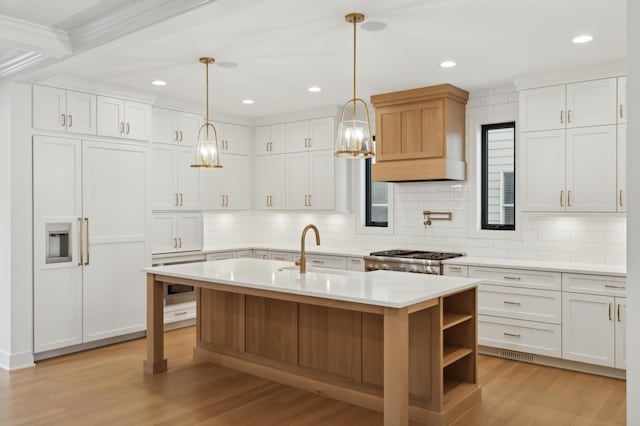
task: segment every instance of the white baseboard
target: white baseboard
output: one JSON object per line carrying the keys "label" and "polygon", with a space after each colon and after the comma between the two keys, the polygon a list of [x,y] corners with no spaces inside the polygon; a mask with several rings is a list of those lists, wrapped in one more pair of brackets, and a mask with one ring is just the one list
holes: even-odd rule
{"label": "white baseboard", "polygon": [[4,351],[0,351],[0,368],[4,370],[11,371],[35,366],[34,361],[34,357],[32,352],[24,352],[12,354],[8,353]]}

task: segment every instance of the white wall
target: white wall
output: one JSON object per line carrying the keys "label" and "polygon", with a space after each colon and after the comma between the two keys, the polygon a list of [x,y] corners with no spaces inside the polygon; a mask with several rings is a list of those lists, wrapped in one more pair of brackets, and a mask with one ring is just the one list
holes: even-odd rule
{"label": "white wall", "polygon": [[[11,233],[11,202],[2,201],[0,205],[0,367],[8,368],[11,349],[11,245],[10,239]],[[11,194],[11,138],[10,131],[11,127],[10,100],[10,85],[6,83],[0,83],[0,199],[9,201]]]}
{"label": "white wall", "polygon": [[[628,361],[627,374],[627,424],[632,425],[640,424],[640,341],[638,337],[638,327],[640,327],[640,266],[638,262],[640,255],[640,167],[627,167],[628,173],[627,177],[629,198],[627,239],[628,245],[628,284],[627,289],[628,315],[627,319],[630,326],[627,330],[627,357]],[[640,139],[640,2],[636,0],[628,0],[627,5],[628,80],[627,97],[629,106],[627,159],[640,159],[640,144],[634,143]],[[628,164],[635,166],[635,162],[628,160]]]}
{"label": "white wall", "polygon": [[[482,235],[475,231],[475,188],[478,183],[474,177],[477,168],[474,145],[479,137],[479,125],[516,120],[518,113],[518,96],[513,87],[502,87],[471,93],[467,108],[467,149],[469,161],[469,179],[464,182],[418,182],[393,184],[395,229],[392,235],[376,235],[360,231],[353,214],[269,212],[210,214],[205,218],[205,248],[228,242],[259,243],[298,246],[301,228],[308,223],[316,223],[320,228],[323,247],[336,247],[370,251],[397,248],[409,248],[450,251],[464,251],[469,255],[498,258],[604,263],[622,265],[626,263],[626,219],[624,214],[546,214],[518,213],[520,233],[516,238],[504,239],[499,231],[494,231],[492,236]],[[422,210],[453,212],[453,221],[433,222],[432,226],[424,228]],[[253,228],[252,237],[246,230]]]}

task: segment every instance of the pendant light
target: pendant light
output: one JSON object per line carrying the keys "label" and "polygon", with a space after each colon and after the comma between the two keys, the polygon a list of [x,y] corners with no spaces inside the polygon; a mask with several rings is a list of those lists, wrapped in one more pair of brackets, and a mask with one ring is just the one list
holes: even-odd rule
{"label": "pendant light", "polygon": [[217,134],[216,128],[209,120],[209,65],[214,63],[216,59],[209,57],[203,57],[198,60],[205,65],[206,71],[206,116],[205,123],[199,129],[197,139],[194,162],[190,167],[201,168],[221,168],[219,154]]}
{"label": "pendant light", "polygon": [[[362,159],[370,158],[375,156],[371,133],[369,114],[367,104],[361,99],[356,97],[356,24],[364,21],[364,15],[360,13],[350,13],[345,16],[346,21],[353,24],[353,98],[346,102],[342,107],[341,116],[335,148],[335,155],[339,158]],[[360,108],[357,107],[361,104]]]}

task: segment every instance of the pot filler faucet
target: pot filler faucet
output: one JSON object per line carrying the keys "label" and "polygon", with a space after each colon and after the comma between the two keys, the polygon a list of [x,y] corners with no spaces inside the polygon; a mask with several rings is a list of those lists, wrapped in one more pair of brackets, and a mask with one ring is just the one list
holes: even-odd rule
{"label": "pot filler faucet", "polygon": [[299,265],[300,269],[300,273],[306,273],[306,267],[305,246],[305,241],[306,233],[310,230],[308,229],[313,229],[316,239],[316,245],[320,245],[320,240],[319,231],[317,227],[313,224],[309,224],[302,230],[301,241],[301,255],[300,259],[295,262],[296,265]]}

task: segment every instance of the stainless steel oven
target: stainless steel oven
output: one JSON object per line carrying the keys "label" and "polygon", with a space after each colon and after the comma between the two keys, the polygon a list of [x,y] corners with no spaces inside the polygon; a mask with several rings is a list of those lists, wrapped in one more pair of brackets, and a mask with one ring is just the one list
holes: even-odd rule
{"label": "stainless steel oven", "polygon": [[[195,287],[186,285],[170,283],[165,283],[164,290],[164,305],[173,305],[188,302],[195,301]],[[193,261],[177,261],[172,262],[158,262],[153,264],[153,266],[174,265],[188,263],[193,263]]]}

